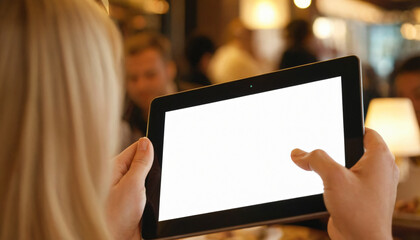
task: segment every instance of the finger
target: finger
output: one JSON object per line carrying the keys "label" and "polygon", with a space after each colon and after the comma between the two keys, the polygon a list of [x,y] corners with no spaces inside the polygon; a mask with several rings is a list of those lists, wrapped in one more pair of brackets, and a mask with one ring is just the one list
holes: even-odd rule
{"label": "finger", "polygon": [[295,164],[305,170],[311,171],[312,170],[316,172],[322,179],[324,183],[328,182],[330,178],[332,178],[344,170],[346,169],[336,162],[326,153],[322,150],[315,150],[309,153],[299,149],[294,149],[291,153],[291,157]]}
{"label": "finger", "polygon": [[116,160],[117,164],[122,165],[126,167],[124,174],[127,172],[136,153],[137,146],[137,142],[135,142],[128,147],[117,156],[115,158],[115,162]]}
{"label": "finger", "polygon": [[364,147],[366,151],[366,152],[371,151],[381,151],[379,152],[389,151],[389,150],[385,142],[381,136],[374,130],[373,129],[365,128],[364,143]]}
{"label": "finger", "polygon": [[296,148],[297,149],[292,150],[291,155],[291,159],[292,157],[293,162],[301,168],[307,171],[311,171],[313,170],[309,164],[309,161],[306,161],[301,158],[303,157],[308,154],[308,153],[300,149]]}
{"label": "finger", "polygon": [[134,143],[128,147],[122,152],[114,158],[113,174],[112,179],[112,185],[114,185],[126,174],[130,167],[132,160],[134,157],[136,152],[137,144],[138,143]]}
{"label": "finger", "polygon": [[[365,152],[363,156],[351,169],[354,172],[359,172],[363,169],[370,169],[372,168],[376,170],[373,172],[381,172],[388,171],[391,167],[391,169],[395,168],[395,157],[390,151],[382,137],[374,130],[367,128],[365,128],[364,143]],[[369,170],[364,172],[370,172]]]}
{"label": "finger", "polygon": [[337,228],[334,222],[332,217],[330,217],[328,223],[327,228],[328,230],[328,234],[331,239],[336,239],[338,240],[345,239],[338,229]]}
{"label": "finger", "polygon": [[129,173],[144,181],[152,165],[153,161],[154,152],[153,147],[149,139],[145,137],[140,139],[139,139],[137,143],[137,147],[135,155],[131,163],[130,170],[129,168]]}

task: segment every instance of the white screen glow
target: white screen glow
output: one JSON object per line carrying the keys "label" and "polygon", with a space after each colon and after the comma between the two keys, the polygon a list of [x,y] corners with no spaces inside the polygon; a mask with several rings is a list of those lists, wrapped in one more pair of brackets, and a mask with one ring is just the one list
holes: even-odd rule
{"label": "white screen glow", "polygon": [[329,79],[212,103],[166,112],[165,119],[165,129],[163,150],[159,221],[167,220],[224,210],[295,198],[323,193],[323,183],[316,173],[302,170],[293,163],[290,157],[291,151],[296,147],[310,152],[315,149],[323,149],[340,164],[345,165],[344,135],[341,87],[341,77]]}

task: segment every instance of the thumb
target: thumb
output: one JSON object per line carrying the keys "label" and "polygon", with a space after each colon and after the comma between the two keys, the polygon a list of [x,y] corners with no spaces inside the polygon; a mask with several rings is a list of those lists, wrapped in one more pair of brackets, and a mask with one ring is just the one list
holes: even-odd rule
{"label": "thumb", "polygon": [[134,175],[136,178],[140,178],[143,182],[144,181],[151,167],[152,166],[154,153],[153,146],[148,138],[144,137],[140,139],[139,139],[137,143],[136,153],[135,154],[130,166],[130,168],[128,172],[130,175]]}
{"label": "thumb", "polygon": [[291,153],[291,157],[294,163],[303,169],[309,171],[313,170],[321,177],[324,183],[324,187],[326,182],[330,182],[330,179],[338,174],[342,174],[342,171],[347,169],[342,166],[332,159],[325,151],[317,149],[309,153],[299,149],[294,149]]}

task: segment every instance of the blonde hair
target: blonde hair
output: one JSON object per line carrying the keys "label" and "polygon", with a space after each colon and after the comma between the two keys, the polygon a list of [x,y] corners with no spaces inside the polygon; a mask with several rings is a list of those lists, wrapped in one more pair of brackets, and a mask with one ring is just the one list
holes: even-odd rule
{"label": "blonde hair", "polygon": [[95,2],[97,2],[102,7],[105,9],[108,14],[109,12],[109,1],[107,0],[95,0]]}
{"label": "blonde hair", "polygon": [[117,145],[122,85],[121,79],[122,57],[121,39],[115,26],[102,9],[94,1],[82,0],[15,0],[0,2],[0,73],[0,239],[107,239],[111,236],[107,230],[105,215],[105,202],[109,191],[111,159],[116,150]]}

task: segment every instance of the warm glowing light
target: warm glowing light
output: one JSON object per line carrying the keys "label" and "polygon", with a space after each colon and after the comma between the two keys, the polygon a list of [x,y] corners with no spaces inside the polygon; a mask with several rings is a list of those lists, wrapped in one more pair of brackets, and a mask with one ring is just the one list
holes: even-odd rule
{"label": "warm glowing light", "polygon": [[375,130],[382,136],[391,151],[397,156],[404,157],[420,155],[420,141],[419,128],[413,105],[410,99],[406,98],[377,98],[379,99],[374,99],[370,102],[366,119],[366,126]]}
{"label": "warm glowing light", "polygon": [[401,25],[400,31],[402,35],[405,39],[411,40],[415,39],[417,34],[417,30],[415,26],[409,23],[405,23]]}
{"label": "warm glowing light", "polygon": [[332,28],[334,32],[334,36],[336,36],[342,39],[344,39],[346,35],[347,31],[347,26],[345,22],[345,21],[337,19],[333,22],[333,28]]}
{"label": "warm glowing light", "polygon": [[420,24],[417,24],[413,27],[415,27],[416,36],[415,37],[416,40],[420,40]]}
{"label": "warm glowing light", "polygon": [[169,5],[167,1],[165,0],[147,0],[149,1],[145,1],[144,6],[145,10],[151,13],[158,14],[163,14],[167,13],[169,9]]}
{"label": "warm glowing light", "polygon": [[304,9],[308,8],[311,4],[311,0],[294,0],[294,4],[299,8]]}
{"label": "warm glowing light", "polygon": [[333,29],[332,23],[328,18],[322,17],[320,17],[316,19],[313,24],[313,31],[316,37],[321,39],[325,39],[331,37]]}
{"label": "warm glowing light", "polygon": [[289,14],[288,12],[289,6],[287,1],[271,0],[241,0],[240,5],[240,17],[243,22],[251,29],[273,29],[283,27],[289,20]]}
{"label": "warm glowing light", "polygon": [[271,23],[275,21],[276,14],[275,13],[274,7],[272,2],[267,2],[259,2],[256,7],[256,15],[257,21],[263,25],[268,25]]}
{"label": "warm glowing light", "polygon": [[[370,23],[382,23],[385,21],[389,21],[389,13],[387,16],[388,11],[383,11],[380,7],[373,4],[368,1],[342,0],[316,0],[316,6],[321,14],[339,18],[344,19],[346,18],[353,19]],[[398,17],[401,15],[397,15]]]}

